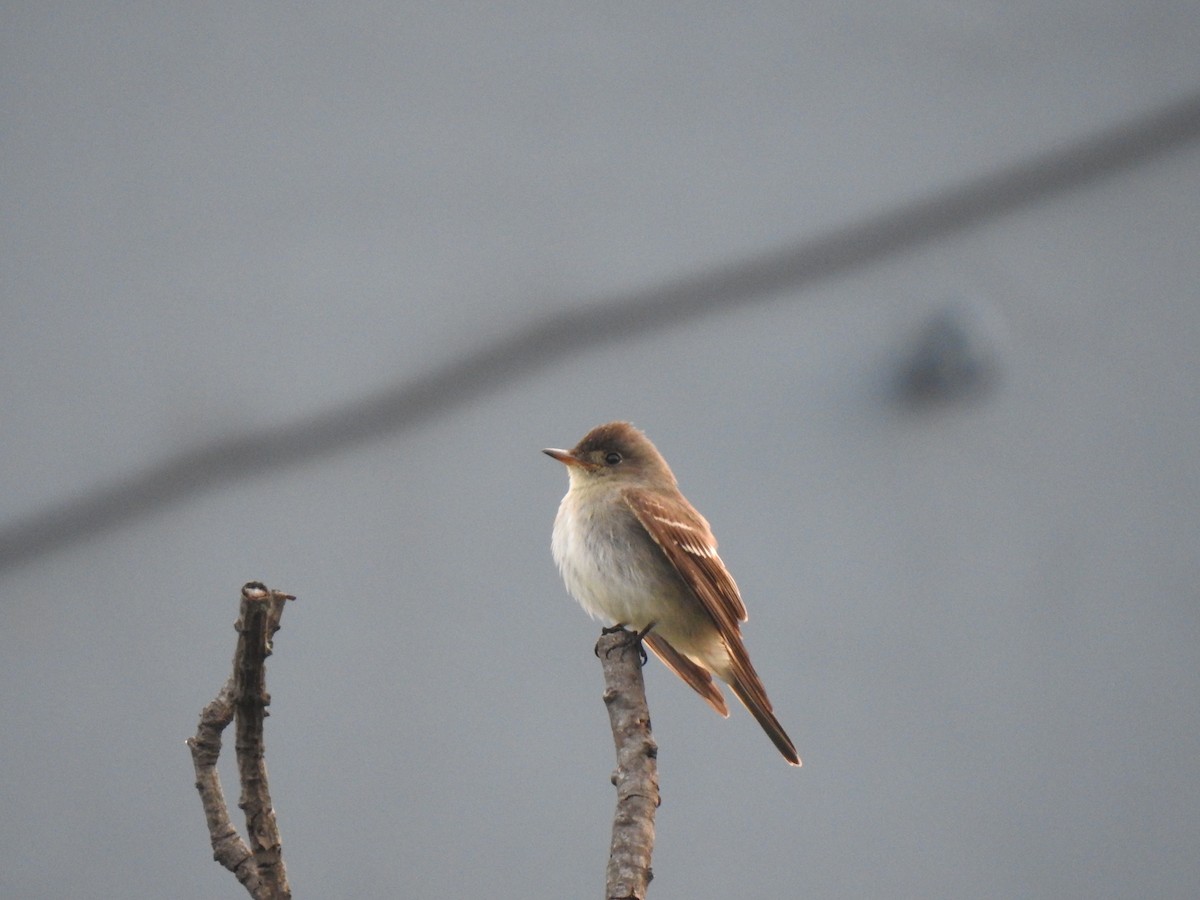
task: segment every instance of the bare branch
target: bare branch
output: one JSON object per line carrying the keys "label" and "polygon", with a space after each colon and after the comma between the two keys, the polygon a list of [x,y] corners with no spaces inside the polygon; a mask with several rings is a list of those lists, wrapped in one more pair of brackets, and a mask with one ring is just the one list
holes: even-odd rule
{"label": "bare branch", "polygon": [[643,900],[652,877],[651,862],[654,840],[654,816],[660,801],[656,763],[657,747],[652,735],[642,672],[643,651],[636,635],[624,630],[603,633],[596,646],[596,654],[601,661],[606,685],[604,695],[614,739],[617,765],[611,780],[618,790],[606,880],[606,899],[611,900]]}
{"label": "bare branch", "polygon": [[[270,699],[265,689],[265,661],[272,651],[271,638],[277,630],[285,602],[295,598],[252,581],[243,587],[240,615],[235,627],[239,634],[232,674],[215,699],[202,710],[196,735],[186,741],[191,751],[196,772],[196,784],[204,809],[215,860],[233,873],[255,900],[287,900],[291,897],[274,810],[271,801],[264,756],[263,723]],[[242,789],[239,806],[245,811],[249,844],[240,837],[233,826],[216,767],[221,748],[221,733],[237,715],[236,749]]]}
{"label": "bare branch", "polygon": [[204,809],[215,860],[233,873],[254,898],[265,898],[251,851],[237,832],[231,821],[216,766],[221,747],[221,733],[234,717],[234,682],[232,675],[215,698],[202,710],[196,735],[186,741],[191,751],[196,773],[196,784]]}

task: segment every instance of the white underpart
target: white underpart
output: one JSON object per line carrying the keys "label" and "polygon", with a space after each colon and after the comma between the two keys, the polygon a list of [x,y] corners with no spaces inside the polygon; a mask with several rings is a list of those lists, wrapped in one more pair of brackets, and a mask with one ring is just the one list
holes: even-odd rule
{"label": "white underpart", "polygon": [[[568,591],[591,616],[610,624],[621,623],[638,631],[655,622],[655,630],[679,651],[706,668],[721,675],[728,667],[728,654],[713,621],[617,492],[598,492],[601,485],[575,478],[573,488],[563,499],[556,517],[552,540],[552,552]],[[698,541],[680,545],[689,553],[711,558],[716,556],[716,549]],[[685,523],[670,522],[676,527],[695,530]]]}

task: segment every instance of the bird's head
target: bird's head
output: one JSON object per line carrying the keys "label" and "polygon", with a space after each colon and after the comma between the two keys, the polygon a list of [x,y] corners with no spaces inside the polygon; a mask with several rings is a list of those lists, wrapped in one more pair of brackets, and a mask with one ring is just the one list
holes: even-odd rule
{"label": "bird's head", "polygon": [[585,485],[603,480],[612,483],[625,483],[647,487],[670,487],[677,483],[666,462],[651,441],[639,430],[628,422],[612,422],[593,429],[571,450],[547,449],[543,452],[566,465],[573,485]]}

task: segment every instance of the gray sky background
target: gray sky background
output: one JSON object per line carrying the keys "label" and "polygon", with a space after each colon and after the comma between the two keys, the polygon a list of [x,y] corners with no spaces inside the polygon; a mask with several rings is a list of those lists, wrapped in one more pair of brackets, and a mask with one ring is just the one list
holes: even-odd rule
{"label": "gray sky background", "polygon": [[[269,667],[268,765],[296,897],[600,895],[612,809],[612,749],[592,647],[598,630],[566,595],[549,556],[549,528],[567,479],[539,449],[573,444],[593,424],[624,417],[647,429],[714,530],[751,611],[746,642],[806,766],[791,771],[740,706],[725,722],[654,662],[646,669],[663,785],[651,897],[1191,897],[1200,878],[1200,563],[1200,141],[884,260],[724,310],[571,353],[376,439],[205,488],[0,571],[0,896],[235,898],[242,888],[212,861],[184,740],[228,673],[239,586],[254,578],[294,594]],[[1193,2],[910,2],[877,7],[772,3],[664,7],[542,4],[8,4],[0,31],[5,177],[0,184],[3,422],[1,532],[215,439],[301,423],[480,350],[553,314],[639,293],[808,240],[1135,118],[1200,88],[1200,8]],[[990,376],[978,389],[927,403],[903,402],[893,385],[930,323],[948,309]]]}

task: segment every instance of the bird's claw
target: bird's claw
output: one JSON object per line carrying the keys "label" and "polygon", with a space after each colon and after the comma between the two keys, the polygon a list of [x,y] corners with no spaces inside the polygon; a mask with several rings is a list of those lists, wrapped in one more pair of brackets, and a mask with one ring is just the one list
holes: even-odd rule
{"label": "bird's claw", "polygon": [[[626,636],[621,644],[614,645],[606,650],[606,656],[610,655],[613,650],[620,648],[622,655],[635,645],[639,653],[641,666],[645,666],[648,661],[648,655],[643,645],[643,639],[653,626],[653,624],[645,629],[637,632],[628,631],[622,622],[612,626],[602,628],[602,636],[621,632]],[[595,649],[597,657],[599,654],[599,644]]]}

